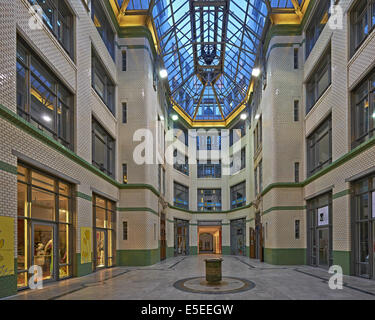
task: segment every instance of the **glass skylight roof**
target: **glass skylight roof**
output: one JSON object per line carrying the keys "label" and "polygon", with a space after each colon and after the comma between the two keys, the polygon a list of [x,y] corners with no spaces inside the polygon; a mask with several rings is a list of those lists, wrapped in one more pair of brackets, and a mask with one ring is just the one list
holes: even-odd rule
{"label": "glass skylight roof", "polygon": [[[294,10],[297,2],[301,6],[305,0],[177,0],[130,0],[125,10],[151,10],[160,44],[161,57],[168,72],[168,79],[173,103],[186,113],[191,120],[214,120],[221,121],[225,120],[240,106],[246,104],[252,71],[254,67],[263,30],[268,14],[268,7],[273,11]],[[125,0],[118,0],[120,8]]]}

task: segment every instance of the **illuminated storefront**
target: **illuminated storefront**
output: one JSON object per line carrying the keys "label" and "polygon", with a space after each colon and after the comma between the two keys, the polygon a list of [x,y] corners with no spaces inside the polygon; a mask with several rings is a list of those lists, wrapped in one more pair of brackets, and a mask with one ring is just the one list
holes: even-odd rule
{"label": "illuminated storefront", "polygon": [[17,263],[18,277],[18,288],[23,288],[28,287],[28,282],[30,275],[28,272],[30,267],[35,265],[40,267],[42,272],[43,280],[59,280],[72,276],[72,189],[70,185],[57,178],[47,175],[24,165],[18,165],[18,221],[17,225],[18,251]]}

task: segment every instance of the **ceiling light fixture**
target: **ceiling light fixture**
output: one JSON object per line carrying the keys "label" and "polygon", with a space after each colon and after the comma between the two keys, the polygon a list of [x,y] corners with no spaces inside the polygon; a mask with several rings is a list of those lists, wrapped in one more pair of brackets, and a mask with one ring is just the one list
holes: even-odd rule
{"label": "ceiling light fixture", "polygon": [[255,120],[259,120],[260,118],[260,114],[258,114],[255,116]]}
{"label": "ceiling light fixture", "polygon": [[261,72],[260,68],[254,68],[252,71],[252,76],[256,77],[260,77],[258,76],[262,73]]}
{"label": "ceiling light fixture", "polygon": [[164,79],[168,77],[168,71],[167,70],[163,68],[163,69],[160,70],[160,76],[163,80]]}
{"label": "ceiling light fixture", "polygon": [[171,117],[173,121],[176,121],[180,118],[175,114],[173,114],[172,117]]}
{"label": "ceiling light fixture", "polygon": [[241,120],[246,120],[248,116],[246,113],[242,113],[241,116]]}
{"label": "ceiling light fixture", "polygon": [[47,115],[43,115],[42,118],[45,122],[51,122],[52,120],[52,118],[51,117]]}

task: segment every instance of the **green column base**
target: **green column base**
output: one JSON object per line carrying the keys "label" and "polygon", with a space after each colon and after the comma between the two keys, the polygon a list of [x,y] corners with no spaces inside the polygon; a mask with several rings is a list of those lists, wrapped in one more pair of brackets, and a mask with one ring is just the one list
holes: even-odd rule
{"label": "green column base", "polygon": [[222,246],[222,255],[231,255],[231,247],[229,246]]}
{"label": "green column base", "polygon": [[192,255],[197,255],[198,253],[198,247],[196,246],[190,246],[189,254]]}
{"label": "green column base", "polygon": [[79,277],[87,275],[93,272],[92,265],[92,263],[89,263],[81,264],[81,255],[80,253],[76,253],[76,263],[75,267],[74,276]]}
{"label": "green column base", "polygon": [[[16,295],[17,293],[17,273],[13,274],[15,275],[12,275],[0,277],[0,298],[8,297],[9,296]],[[14,270],[17,270],[17,260],[15,259],[14,263],[15,265]]]}
{"label": "green column base", "polygon": [[306,265],[306,249],[303,248],[299,249],[278,249],[264,248],[264,262],[275,265]]}
{"label": "green column base", "polygon": [[155,264],[160,261],[160,249],[159,249],[131,250],[117,250],[117,266],[147,266]]}
{"label": "green column base", "polygon": [[341,266],[345,275],[351,275],[351,252],[349,251],[333,251],[333,264]]}

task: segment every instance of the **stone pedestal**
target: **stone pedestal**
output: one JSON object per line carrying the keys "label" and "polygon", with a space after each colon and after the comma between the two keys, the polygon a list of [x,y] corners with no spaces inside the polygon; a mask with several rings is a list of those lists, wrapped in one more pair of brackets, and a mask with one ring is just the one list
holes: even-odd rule
{"label": "stone pedestal", "polygon": [[209,284],[213,284],[221,282],[222,278],[222,259],[207,259],[205,260],[206,266],[206,280]]}

